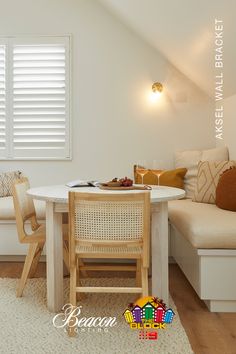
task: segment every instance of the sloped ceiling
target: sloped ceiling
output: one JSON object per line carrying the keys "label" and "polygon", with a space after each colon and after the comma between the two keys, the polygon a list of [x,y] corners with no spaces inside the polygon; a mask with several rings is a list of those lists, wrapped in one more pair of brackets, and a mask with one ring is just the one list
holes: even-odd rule
{"label": "sloped ceiling", "polygon": [[214,65],[215,46],[214,42],[215,38],[215,19],[222,19],[224,24],[224,49],[223,56],[224,66],[223,70],[224,74],[224,98],[236,94],[236,22],[235,18],[236,14],[236,0],[99,0],[104,5],[140,36],[164,55],[175,66],[211,97],[214,97],[215,77],[216,71]]}

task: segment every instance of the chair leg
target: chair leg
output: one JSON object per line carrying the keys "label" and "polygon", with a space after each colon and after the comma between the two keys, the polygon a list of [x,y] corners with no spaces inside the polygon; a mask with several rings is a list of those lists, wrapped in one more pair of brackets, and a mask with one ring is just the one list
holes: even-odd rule
{"label": "chair leg", "polygon": [[[86,277],[87,273],[86,271],[82,271],[80,270],[80,266],[84,266],[84,264],[82,260],[83,259],[77,258],[78,259],[77,266],[77,281],[76,279],[77,286],[82,286],[80,277],[80,273],[84,278],[84,273]],[[86,294],[84,293],[80,293],[78,292],[77,291],[76,296],[77,301],[80,301],[86,298]]]}
{"label": "chair leg", "polygon": [[148,268],[144,268],[142,265],[141,269],[142,279],[142,297],[148,296]]}
{"label": "chair leg", "polygon": [[69,273],[70,270],[69,261],[69,256],[68,241],[64,240],[63,241],[63,259],[66,267]]}
{"label": "chair leg", "polygon": [[76,306],[76,290],[77,274],[76,265],[70,268],[70,303],[75,306]]}
{"label": "chair leg", "polygon": [[[63,244],[63,259],[65,264],[68,271],[68,272],[70,271],[69,262],[69,251],[68,240],[65,238],[64,237]],[[82,273],[83,277],[87,277],[87,272],[85,270],[81,270],[81,275]],[[82,266],[84,266],[84,264],[82,260],[80,258],[79,263],[79,265]]]}
{"label": "chair leg", "polygon": [[68,230],[67,232],[64,228],[68,222],[68,215],[67,213],[63,213],[63,248],[63,260],[66,268],[65,273],[65,275],[69,275],[70,270],[69,257],[69,241]]}
{"label": "chair leg", "polygon": [[37,250],[42,247],[43,248],[42,244],[34,243],[33,243],[29,245],[29,248],[28,253],[25,260],[24,267],[22,273],[17,290],[16,296],[19,297],[21,297],[27,280],[30,270],[35,258],[35,254],[37,259],[38,253],[37,255]]}
{"label": "chair leg", "polygon": [[[76,306],[76,287],[77,277],[76,262],[70,268],[70,302],[75,308]],[[73,318],[72,321],[72,326],[67,328],[68,335],[73,338],[76,334],[75,327],[73,327],[74,321],[73,323]]]}
{"label": "chair leg", "polygon": [[[83,277],[87,277],[88,275],[86,271],[87,270],[80,270],[81,273]],[[78,262],[78,266],[84,266],[84,263],[82,259],[79,259]]]}
{"label": "chair leg", "polygon": [[43,250],[45,243],[46,242],[38,244],[38,246],[35,252],[35,255],[30,269],[29,276],[27,277],[31,278],[34,277],[35,273],[37,269],[38,264]]}
{"label": "chair leg", "polygon": [[141,287],[142,282],[141,275],[141,261],[142,260],[138,259],[136,261],[136,285],[137,287]]}

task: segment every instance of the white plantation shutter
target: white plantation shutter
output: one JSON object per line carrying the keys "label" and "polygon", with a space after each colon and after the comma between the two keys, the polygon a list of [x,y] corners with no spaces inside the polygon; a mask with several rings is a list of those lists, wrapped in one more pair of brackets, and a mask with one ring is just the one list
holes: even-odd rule
{"label": "white plantation shutter", "polygon": [[9,40],[9,76],[10,80],[9,89],[10,93],[8,102],[9,106],[7,121],[9,126],[8,133],[9,142],[8,158],[21,159],[70,159],[70,123],[69,100],[70,96],[69,69],[69,37],[44,37],[31,39],[13,38]]}
{"label": "white plantation shutter", "polygon": [[0,45],[0,157],[5,157],[6,153],[6,49],[5,45]]}

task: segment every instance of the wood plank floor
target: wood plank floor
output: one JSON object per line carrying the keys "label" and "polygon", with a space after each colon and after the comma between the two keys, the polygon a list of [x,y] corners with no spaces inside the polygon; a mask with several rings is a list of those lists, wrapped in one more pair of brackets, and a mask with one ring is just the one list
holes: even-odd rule
{"label": "wood plank floor", "polygon": [[[218,313],[210,313],[204,303],[200,300],[191,286],[179,268],[176,264],[170,264],[170,291],[178,310],[181,321],[185,329],[194,352],[197,354],[236,354],[236,314]],[[21,263],[0,262],[0,277],[4,277],[19,278],[23,264]],[[45,277],[46,271],[44,263],[40,263],[36,275],[38,277]],[[111,272],[112,276],[114,276],[114,272]]]}
{"label": "wood plank floor", "polygon": [[178,310],[180,317],[182,323],[188,336],[190,342],[195,354],[236,354],[236,313],[210,313],[203,301],[201,301],[193,289],[180,269],[177,265],[170,265],[170,291]]}

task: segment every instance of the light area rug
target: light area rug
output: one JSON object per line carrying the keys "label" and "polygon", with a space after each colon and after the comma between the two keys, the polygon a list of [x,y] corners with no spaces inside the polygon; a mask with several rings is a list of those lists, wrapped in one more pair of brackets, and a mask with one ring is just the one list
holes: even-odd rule
{"label": "light area rug", "polygon": [[[171,354],[189,354],[193,352],[184,329],[180,321],[175,304],[170,298],[170,306],[175,313],[173,322],[164,330],[158,330],[158,340],[143,340],[138,337],[139,330],[131,330],[123,318],[123,314],[128,304],[135,301],[138,297],[136,294],[87,294],[85,298],[79,301],[77,305],[82,305],[82,317],[101,317],[108,316],[117,317],[117,325],[107,332],[88,332],[78,333],[75,338],[70,338],[62,329],[58,329],[53,326],[52,321],[55,314],[50,313],[47,309],[46,304],[46,284],[45,279],[29,279],[22,298],[16,298],[16,294],[17,279],[4,278],[0,280],[0,354],[48,354],[53,353],[62,354],[70,354],[74,353],[85,354],[141,354],[148,353]],[[123,279],[119,278],[111,279],[96,278],[89,281],[85,280],[87,286],[91,282],[96,286],[102,283],[105,286],[115,285],[118,286],[128,286],[133,279]],[[65,294],[65,303],[69,303],[68,290],[69,281],[65,278],[64,282]]]}

